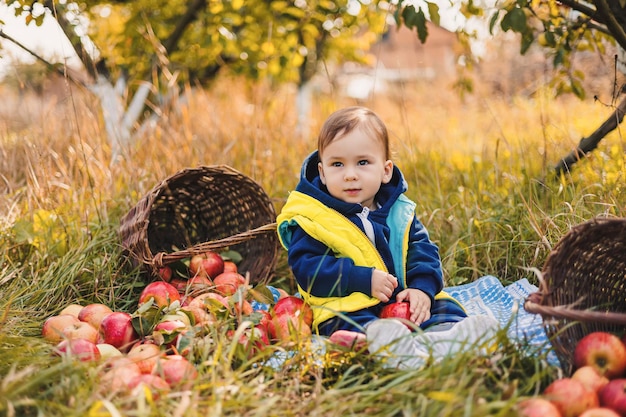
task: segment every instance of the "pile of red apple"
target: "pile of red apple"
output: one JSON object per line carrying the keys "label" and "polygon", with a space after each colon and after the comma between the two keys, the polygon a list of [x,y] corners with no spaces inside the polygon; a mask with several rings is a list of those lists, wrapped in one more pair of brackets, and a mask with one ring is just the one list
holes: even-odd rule
{"label": "pile of red apple", "polygon": [[520,415],[527,417],[626,417],[626,335],[621,338],[614,334],[601,331],[595,331],[581,338],[575,347],[573,354],[574,371],[571,376],[557,379],[545,388],[541,396],[530,398],[520,403]]}
{"label": "pile of red apple", "polygon": [[[226,329],[225,335],[236,344],[236,351],[251,359],[273,343],[287,348],[296,346],[311,336],[312,310],[302,299],[279,289],[281,297],[275,302],[269,291],[249,286],[249,280],[238,272],[235,262],[224,260],[217,252],[208,252],[191,258],[188,265],[189,278],[173,277],[169,267],[161,268],[160,275],[164,279],[147,284],[141,292],[136,309],[133,313],[114,311],[105,304],[95,303],[85,305],[69,304],[59,314],[47,318],[42,327],[42,336],[54,345],[55,354],[85,362],[101,363],[101,386],[106,392],[133,393],[141,387],[147,387],[157,394],[176,389],[188,389],[199,375],[196,366],[188,359],[195,338],[208,337],[213,333],[210,329]],[[265,303],[269,310],[253,309],[252,300]]]}

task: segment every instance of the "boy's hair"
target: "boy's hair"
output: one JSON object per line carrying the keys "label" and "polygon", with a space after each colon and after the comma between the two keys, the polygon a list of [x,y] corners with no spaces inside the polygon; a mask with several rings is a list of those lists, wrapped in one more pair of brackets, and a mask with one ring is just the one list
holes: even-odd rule
{"label": "boy's hair", "polygon": [[353,106],[336,111],[330,115],[323,125],[318,138],[318,151],[321,156],[326,146],[334,140],[338,139],[358,128],[378,140],[383,144],[385,152],[385,159],[389,160],[391,156],[388,133],[386,126],[376,113],[367,108],[358,106]]}

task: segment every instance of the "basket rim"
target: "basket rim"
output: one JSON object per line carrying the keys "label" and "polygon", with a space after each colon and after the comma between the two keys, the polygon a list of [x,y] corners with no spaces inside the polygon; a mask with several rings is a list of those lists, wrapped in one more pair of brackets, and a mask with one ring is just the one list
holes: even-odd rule
{"label": "basket rim", "polygon": [[601,322],[607,324],[626,325],[626,313],[604,312],[589,310],[576,309],[577,302],[566,305],[550,305],[547,301],[552,292],[546,279],[544,279],[544,274],[550,270],[550,263],[571,237],[575,235],[595,227],[610,224],[623,224],[626,231],[626,218],[620,217],[595,217],[571,227],[569,231],[557,242],[546,259],[539,278],[539,287],[538,291],[528,295],[523,304],[525,310],[531,313],[540,314],[544,320],[548,318],[567,319],[582,322]]}

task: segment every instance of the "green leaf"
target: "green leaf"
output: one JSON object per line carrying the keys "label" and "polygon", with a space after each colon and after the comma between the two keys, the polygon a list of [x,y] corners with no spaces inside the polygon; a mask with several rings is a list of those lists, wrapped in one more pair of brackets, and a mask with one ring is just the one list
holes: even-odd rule
{"label": "green leaf", "polygon": [[495,12],[491,18],[489,22],[489,33],[493,35],[494,33],[493,29],[494,29],[496,24],[499,17],[499,12]]}
{"label": "green leaf", "polygon": [[501,26],[502,30],[507,31],[512,30],[516,32],[521,33],[525,32],[527,28],[526,17],[524,11],[520,8],[516,7],[509,11],[503,18],[501,22]]}
{"label": "green leaf", "polygon": [[220,252],[220,256],[225,260],[229,260],[235,263],[235,264],[239,264],[242,260],[243,259],[242,255],[238,252],[233,250],[228,250],[226,251]]}
{"label": "green leaf", "polygon": [[273,304],[274,298],[272,293],[267,286],[260,285],[255,287],[248,290],[248,292],[253,298],[255,300],[261,303],[269,304]]}
{"label": "green leaf", "polygon": [[430,18],[430,21],[439,26],[440,24],[440,20],[439,7],[438,5],[434,3],[429,2],[427,3],[428,7],[428,10]]}
{"label": "green leaf", "polygon": [[15,235],[15,242],[22,244],[27,243],[31,243],[34,238],[34,234],[33,223],[22,219],[17,221],[16,221],[13,227],[13,232]]}

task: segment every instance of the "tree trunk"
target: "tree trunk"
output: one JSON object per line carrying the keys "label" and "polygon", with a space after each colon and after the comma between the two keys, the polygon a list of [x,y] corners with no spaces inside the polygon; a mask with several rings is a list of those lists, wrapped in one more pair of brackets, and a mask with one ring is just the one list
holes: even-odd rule
{"label": "tree trunk", "polygon": [[623,120],[626,109],[626,97],[624,97],[610,117],[605,120],[600,127],[589,136],[581,139],[577,148],[565,157],[559,161],[555,168],[557,176],[570,171],[571,166],[581,159],[587,154],[596,148],[601,140],[618,126]]}

